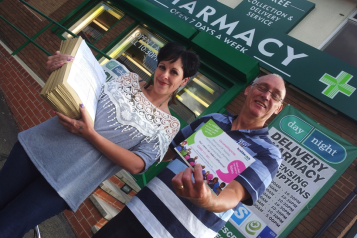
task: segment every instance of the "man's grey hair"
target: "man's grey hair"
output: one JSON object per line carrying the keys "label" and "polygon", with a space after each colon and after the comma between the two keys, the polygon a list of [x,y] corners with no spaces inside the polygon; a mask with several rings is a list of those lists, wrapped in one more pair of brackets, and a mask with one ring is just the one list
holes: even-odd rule
{"label": "man's grey hair", "polygon": [[257,82],[260,78],[268,75],[272,75],[276,76],[281,79],[284,83],[284,85],[286,85],[285,80],[282,78],[283,77],[277,74],[273,73],[274,74],[270,74],[264,75],[260,77],[255,78],[252,83],[254,83],[252,84],[256,83],[256,80]]}

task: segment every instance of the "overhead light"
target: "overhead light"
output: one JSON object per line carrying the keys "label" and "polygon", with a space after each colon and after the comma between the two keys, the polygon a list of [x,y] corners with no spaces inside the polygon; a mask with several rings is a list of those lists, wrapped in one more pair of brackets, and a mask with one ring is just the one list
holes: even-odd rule
{"label": "overhead light", "polygon": [[97,20],[93,20],[93,22],[102,28],[103,30],[108,31],[108,28],[107,28],[99,22]]}
{"label": "overhead light", "polygon": [[[100,15],[105,9],[104,10],[104,6],[101,6],[89,16],[81,23],[71,31],[75,34],[76,34],[92,21],[93,21],[93,19]],[[68,33],[67,38],[71,38],[73,37],[69,34]]]}

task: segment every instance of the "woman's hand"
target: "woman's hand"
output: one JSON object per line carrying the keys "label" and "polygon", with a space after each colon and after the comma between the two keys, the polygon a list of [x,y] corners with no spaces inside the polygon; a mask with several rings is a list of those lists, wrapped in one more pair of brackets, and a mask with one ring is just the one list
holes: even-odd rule
{"label": "woman's hand", "polygon": [[60,51],[56,51],[55,55],[48,57],[48,60],[46,64],[46,70],[49,75],[54,71],[56,70],[66,63],[74,60],[74,57],[70,55],[61,54]]}
{"label": "woman's hand", "polygon": [[58,112],[55,112],[59,119],[60,124],[61,124],[70,132],[86,139],[89,140],[94,136],[96,132],[95,132],[93,123],[90,118],[85,109],[83,104],[80,104],[80,109],[82,117],[80,120],[73,119],[66,116]]}
{"label": "woman's hand", "polygon": [[105,156],[112,161],[118,165],[122,168],[133,174],[139,173],[145,168],[145,164],[144,160],[134,153],[117,145],[99,134],[94,130],[94,126],[92,122],[82,103],[80,109],[82,117],[79,121],[68,117],[58,112],[55,112],[59,119],[59,122],[70,132],[86,139],[99,151]]}

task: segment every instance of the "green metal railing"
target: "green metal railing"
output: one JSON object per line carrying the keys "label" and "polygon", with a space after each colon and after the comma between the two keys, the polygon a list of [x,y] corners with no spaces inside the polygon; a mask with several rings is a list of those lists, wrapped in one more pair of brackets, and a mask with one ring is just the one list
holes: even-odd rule
{"label": "green metal railing", "polygon": [[[11,54],[11,55],[15,55],[19,52],[25,47],[29,44],[31,43],[33,44],[47,55],[52,57],[52,55],[37,43],[34,40],[45,31],[54,24],[56,25],[74,37],[78,38],[78,36],[63,26],[52,19],[35,8],[23,0],[19,0],[19,1],[39,14],[43,17],[50,21],[50,23],[33,36],[31,38],[7,20],[2,16],[0,14],[0,18],[13,28],[27,39],[28,40]],[[96,51],[103,56],[110,60],[112,58],[100,50],[98,49],[93,45],[87,42],[86,42],[88,46]]]}

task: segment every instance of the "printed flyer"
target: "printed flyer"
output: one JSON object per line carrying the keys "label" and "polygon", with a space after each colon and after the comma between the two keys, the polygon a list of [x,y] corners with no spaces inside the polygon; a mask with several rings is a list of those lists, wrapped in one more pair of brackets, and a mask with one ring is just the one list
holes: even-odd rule
{"label": "printed flyer", "polygon": [[179,145],[175,149],[181,156],[186,163],[193,167],[197,164],[201,165],[203,169],[202,173],[205,181],[212,191],[218,195],[226,185],[253,163],[256,160],[248,154],[240,145],[229,136],[216,124],[211,119],[198,130]]}

